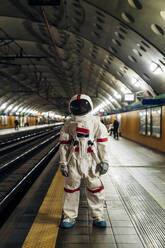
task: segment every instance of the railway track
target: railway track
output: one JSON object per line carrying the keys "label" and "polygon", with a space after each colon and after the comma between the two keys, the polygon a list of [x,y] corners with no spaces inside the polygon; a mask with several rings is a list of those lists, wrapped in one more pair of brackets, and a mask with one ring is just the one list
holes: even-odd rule
{"label": "railway track", "polygon": [[7,162],[0,165],[0,220],[1,218],[0,226],[9,215],[11,211],[14,207],[19,201],[22,196],[31,185],[58,150],[59,145],[58,141],[59,133],[56,129],[56,134],[49,133],[48,135],[38,139],[33,140],[27,147],[27,144],[22,147],[18,149],[18,146],[15,151],[9,152],[8,156],[10,159],[10,154],[15,154],[15,157],[11,159]]}
{"label": "railway track", "polygon": [[2,135],[0,138],[0,151],[3,148],[13,144],[18,143],[23,140],[25,140],[39,135],[49,131],[53,129],[57,129],[62,126],[60,125],[61,124],[49,127],[43,128],[44,127],[37,129],[33,130],[29,130],[18,133],[13,133],[9,135]]}
{"label": "railway track", "polygon": [[[54,127],[54,128],[43,131],[45,132],[36,133],[32,135],[29,137],[27,137],[16,142],[14,140],[12,143],[8,144],[8,143],[2,148],[0,148],[0,155],[2,160],[5,161],[5,159],[8,159],[8,155],[10,152],[10,157],[12,156],[11,153],[12,152],[16,151],[18,148],[27,146],[28,148],[29,143],[32,143],[34,141],[38,142],[38,140],[39,138],[42,142],[42,138],[43,139],[48,135],[58,131],[59,129],[59,127]],[[8,154],[7,155],[7,156],[4,155]]]}

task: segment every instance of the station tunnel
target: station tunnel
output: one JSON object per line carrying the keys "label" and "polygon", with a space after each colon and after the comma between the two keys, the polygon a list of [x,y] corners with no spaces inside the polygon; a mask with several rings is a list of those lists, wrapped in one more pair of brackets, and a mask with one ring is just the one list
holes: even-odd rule
{"label": "station tunnel", "polygon": [[[164,0],[100,0],[2,0],[0,8],[0,154],[1,158],[0,169],[0,248],[79,248],[83,247],[98,248],[102,247],[115,248],[165,248],[165,86],[165,5]],[[59,226],[63,218],[64,178],[60,172],[59,159],[59,146],[73,141],[68,140],[60,141],[60,134],[65,126],[72,118],[69,103],[73,96],[77,96],[77,102],[84,95],[91,98],[92,105],[90,126],[94,117],[103,125],[107,133],[107,137],[97,137],[96,141],[101,143],[108,140],[109,166],[107,173],[101,176],[104,186],[104,211],[106,223],[106,228],[99,228],[95,226],[89,210],[89,202],[86,198],[87,194],[86,181],[82,177],[80,189],[79,215],[74,226],[67,230]],[[77,137],[90,138],[89,130],[80,125],[77,129]],[[116,134],[114,130],[114,124],[117,120],[119,126]]]}

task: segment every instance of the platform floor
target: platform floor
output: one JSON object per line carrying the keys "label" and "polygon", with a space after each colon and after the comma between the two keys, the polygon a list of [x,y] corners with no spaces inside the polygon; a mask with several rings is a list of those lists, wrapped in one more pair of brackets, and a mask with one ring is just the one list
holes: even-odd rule
{"label": "platform floor", "polygon": [[24,198],[24,199],[10,217],[7,223],[0,229],[0,248],[21,248],[80,248],[85,246],[85,248],[143,248],[164,248],[165,246],[165,154],[154,151],[131,141],[122,138],[115,140],[110,136],[109,141],[111,167],[108,172],[103,178],[105,185],[105,217],[107,221],[107,228],[101,230],[97,228],[93,227],[91,217],[89,216],[85,193],[85,186],[82,180],[79,214],[76,225],[72,229],[66,230],[60,229],[59,226],[61,215],[61,206],[63,187],[63,179],[59,171],[56,173],[58,162],[58,157],[54,158],[44,173],[34,184],[32,188]]}
{"label": "platform floor", "polygon": [[[31,130],[43,128],[52,126],[56,125],[55,122],[54,124],[50,124],[38,125],[26,127],[20,127],[19,129],[11,128],[4,129],[0,129],[0,135],[5,135],[21,132]],[[56,124],[58,125],[61,123]]]}

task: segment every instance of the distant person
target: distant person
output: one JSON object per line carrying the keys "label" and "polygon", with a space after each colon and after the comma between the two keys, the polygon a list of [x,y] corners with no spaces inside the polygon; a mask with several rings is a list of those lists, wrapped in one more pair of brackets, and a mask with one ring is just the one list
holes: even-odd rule
{"label": "distant person", "polygon": [[115,119],[113,125],[113,129],[114,139],[117,139],[117,141],[119,137],[118,130],[119,126],[119,122]]}
{"label": "distant person", "polygon": [[15,130],[18,130],[19,128],[19,123],[17,119],[16,118],[14,122],[15,126]]}

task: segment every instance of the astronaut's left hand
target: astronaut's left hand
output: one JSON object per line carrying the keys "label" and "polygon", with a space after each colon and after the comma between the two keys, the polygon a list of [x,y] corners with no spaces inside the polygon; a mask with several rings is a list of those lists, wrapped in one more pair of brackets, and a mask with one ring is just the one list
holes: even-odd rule
{"label": "astronaut's left hand", "polygon": [[68,166],[64,164],[61,164],[61,169],[60,167],[61,172],[64,177],[68,177]]}
{"label": "astronaut's left hand", "polygon": [[109,165],[107,162],[102,162],[98,164],[97,167],[97,171],[99,171],[100,175],[102,175],[106,173],[108,171]]}

